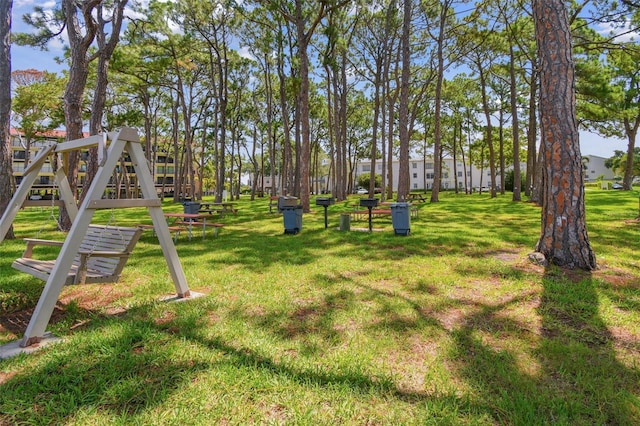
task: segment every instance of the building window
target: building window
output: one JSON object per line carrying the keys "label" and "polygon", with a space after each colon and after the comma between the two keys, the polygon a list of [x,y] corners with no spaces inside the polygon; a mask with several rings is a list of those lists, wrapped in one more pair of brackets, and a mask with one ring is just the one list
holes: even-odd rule
{"label": "building window", "polygon": [[449,177],[449,173],[447,172],[446,171],[443,175],[444,179],[448,179]]}
{"label": "building window", "polygon": [[434,173],[426,173],[426,179],[434,179]]}
{"label": "building window", "polygon": [[417,163],[413,162],[412,164],[412,168],[415,169],[417,168]]}
{"label": "building window", "polygon": [[413,185],[413,189],[418,189],[418,187],[417,183],[414,183]]}
{"label": "building window", "polygon": [[362,171],[365,172],[370,172],[371,170],[371,169],[370,165],[362,165]]}
{"label": "building window", "polygon": [[462,171],[458,171],[457,174],[458,177],[463,177],[463,173]]}
{"label": "building window", "polygon": [[427,162],[426,165],[426,169],[431,170],[434,168],[434,163],[430,162]]}
{"label": "building window", "polygon": [[413,173],[413,178],[416,179],[417,179],[418,175],[417,173]]}

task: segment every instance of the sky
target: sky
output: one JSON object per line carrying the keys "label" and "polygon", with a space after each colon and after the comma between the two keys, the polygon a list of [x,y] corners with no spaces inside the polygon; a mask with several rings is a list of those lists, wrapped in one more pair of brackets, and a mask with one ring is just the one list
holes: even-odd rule
{"label": "sky", "polygon": [[[12,70],[38,69],[37,70],[61,73],[67,65],[56,63],[55,57],[63,57],[63,41],[55,41],[50,43],[47,51],[24,46],[12,45]],[[613,156],[615,150],[626,151],[627,147],[627,141],[613,138],[605,138],[593,133],[580,131],[580,148],[582,156],[591,155],[607,158]],[[27,32],[32,30],[21,20],[23,15],[32,11],[35,5],[41,6],[46,9],[55,5],[55,0],[14,0],[12,22],[13,32]]]}

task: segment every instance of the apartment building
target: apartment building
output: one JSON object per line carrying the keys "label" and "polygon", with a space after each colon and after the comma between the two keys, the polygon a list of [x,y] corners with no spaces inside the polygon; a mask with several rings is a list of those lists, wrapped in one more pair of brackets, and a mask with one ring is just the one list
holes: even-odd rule
{"label": "apartment building", "polygon": [[[490,187],[491,183],[491,177],[488,169],[481,170],[469,164],[465,164],[460,160],[455,161],[451,158],[444,158],[442,164],[442,170],[441,189],[453,189],[457,186],[459,190],[464,191],[465,186],[471,188]],[[409,160],[409,167],[410,189],[415,190],[432,189],[435,175],[433,158],[427,158],[420,159],[414,158]],[[356,178],[362,174],[370,174],[371,170],[371,160],[360,160],[356,166]],[[393,191],[397,190],[399,171],[399,161],[395,159],[392,164],[393,180],[392,178]],[[380,161],[376,161],[375,168],[375,174],[382,175],[382,165]],[[500,178],[498,175],[496,183],[500,183]]]}
{"label": "apartment building", "polygon": [[[34,157],[42,147],[55,143],[63,142],[66,137],[66,132],[59,130],[53,130],[40,134],[30,142],[28,152],[24,138],[17,129],[12,128],[10,133],[11,139],[11,150],[13,169],[13,174],[17,184],[20,183],[29,159]],[[174,157],[160,151],[156,156],[154,179],[156,188],[159,194],[168,194],[173,192],[173,182],[175,170]],[[47,161],[42,168],[37,180],[32,187],[34,196],[49,197],[55,187],[54,176],[55,170],[52,164]],[[123,173],[117,173],[110,181],[108,186],[109,190],[114,190],[116,186],[120,186],[119,177],[126,171],[128,181],[131,187],[137,187],[137,183],[134,168],[129,158],[125,157],[123,163],[119,165],[117,171]],[[80,159],[78,177],[80,187],[84,183],[87,164],[86,163],[87,155],[83,154]],[[124,169],[120,170],[121,165]]]}
{"label": "apartment building", "polygon": [[[491,176],[489,168],[480,169],[472,165],[466,164],[459,160],[454,163],[453,158],[443,158],[441,189],[453,189],[457,186],[459,190],[464,191],[465,186],[477,190],[481,187],[485,190],[491,187]],[[409,160],[410,182],[410,190],[432,189],[434,180],[434,163],[432,158],[422,159],[413,158]],[[615,173],[605,165],[606,158],[586,154],[583,158],[583,165],[585,182],[600,180],[613,180]],[[356,172],[356,178],[362,174],[371,174],[371,160],[362,160],[357,163]],[[399,161],[395,159],[392,164],[393,176],[393,191],[397,190],[398,182]],[[382,164],[377,160],[375,173],[382,176]],[[526,173],[526,163],[521,163],[521,173]],[[499,172],[497,172],[496,185],[499,186],[501,182]],[[507,170],[513,168],[509,166]]]}
{"label": "apartment building", "polygon": [[583,165],[585,182],[591,182],[596,181],[601,179],[606,180],[614,180],[615,174],[613,170],[607,168],[605,165],[606,158],[592,155],[583,156]]}

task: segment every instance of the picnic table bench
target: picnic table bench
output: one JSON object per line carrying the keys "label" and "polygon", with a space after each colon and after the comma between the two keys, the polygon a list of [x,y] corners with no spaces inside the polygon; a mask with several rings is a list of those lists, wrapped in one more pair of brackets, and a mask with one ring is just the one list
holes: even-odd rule
{"label": "picnic table bench", "polygon": [[[174,241],[178,242],[177,241],[178,238],[180,233],[183,229],[183,227],[179,226],[168,226],[168,230],[172,233],[174,234]],[[144,230],[150,230],[152,231],[152,235],[156,236],[154,225],[150,224],[138,224],[136,226]]]}
{"label": "picnic table bench", "polygon": [[[369,209],[363,210],[355,210],[350,213],[354,221],[355,220],[360,220],[367,219],[369,214]],[[374,208],[370,211],[373,218],[377,217],[390,216],[391,214],[391,209],[386,209]]]}
{"label": "picnic table bench", "polygon": [[[224,224],[207,221],[208,214],[178,213],[165,213],[165,217],[170,221],[168,228],[170,232],[174,232],[174,241],[176,241],[181,231],[187,230],[189,242],[191,240],[193,227],[202,227],[202,239],[205,239],[206,235],[206,229],[209,227],[214,229],[214,238],[217,238],[220,228],[224,227]],[[139,228],[152,230],[155,235],[155,232],[154,226],[149,224],[139,224]]]}
{"label": "picnic table bench", "polygon": [[[392,211],[388,203],[382,203],[380,206],[372,209],[371,212],[373,218],[378,217],[390,216]],[[369,210],[357,208],[353,210],[350,214],[353,220],[360,220],[367,219],[369,214]],[[414,206],[410,206],[410,213],[413,218],[418,218],[418,209]]]}
{"label": "picnic table bench", "polygon": [[198,213],[218,214],[223,215],[228,213],[237,214],[238,210],[235,207],[234,203],[228,202],[222,202],[218,203],[201,203]]}
{"label": "picnic table bench", "polygon": [[428,200],[420,193],[410,193],[408,194],[407,195],[407,201],[414,201],[425,202]]}

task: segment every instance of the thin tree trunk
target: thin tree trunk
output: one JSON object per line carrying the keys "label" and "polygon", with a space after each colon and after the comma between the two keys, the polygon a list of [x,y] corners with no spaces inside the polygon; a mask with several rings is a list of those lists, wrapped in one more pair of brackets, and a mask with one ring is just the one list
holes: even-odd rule
{"label": "thin tree trunk", "polygon": [[537,131],[537,114],[536,116],[538,78],[537,63],[532,65],[532,72],[530,88],[529,105],[529,112],[527,138],[527,166],[526,175],[525,194],[531,198],[530,201],[538,203],[539,199],[539,194],[534,194],[534,187],[537,185],[536,176],[538,169],[538,164],[536,151]]}
{"label": "thin tree trunk", "polygon": [[495,152],[493,142],[493,127],[491,121],[491,116],[487,94],[485,76],[483,71],[482,64],[478,64],[480,82],[482,95],[482,101],[486,124],[486,140],[489,151],[489,165],[491,181],[490,184],[490,190],[491,198],[496,198],[496,180],[495,157]]}
{"label": "thin tree trunk", "polygon": [[520,158],[520,147],[519,130],[518,109],[516,87],[516,81],[513,46],[510,44],[510,55],[511,59],[510,64],[510,99],[512,120],[513,142],[513,194],[512,201],[521,201],[521,181]]}
{"label": "thin tree trunk", "polygon": [[640,116],[637,116],[633,122],[625,117],[625,121],[624,125],[628,143],[624,176],[623,177],[623,190],[632,190],[632,183],[634,175],[633,171],[634,157],[635,146],[638,129],[640,125]]}

